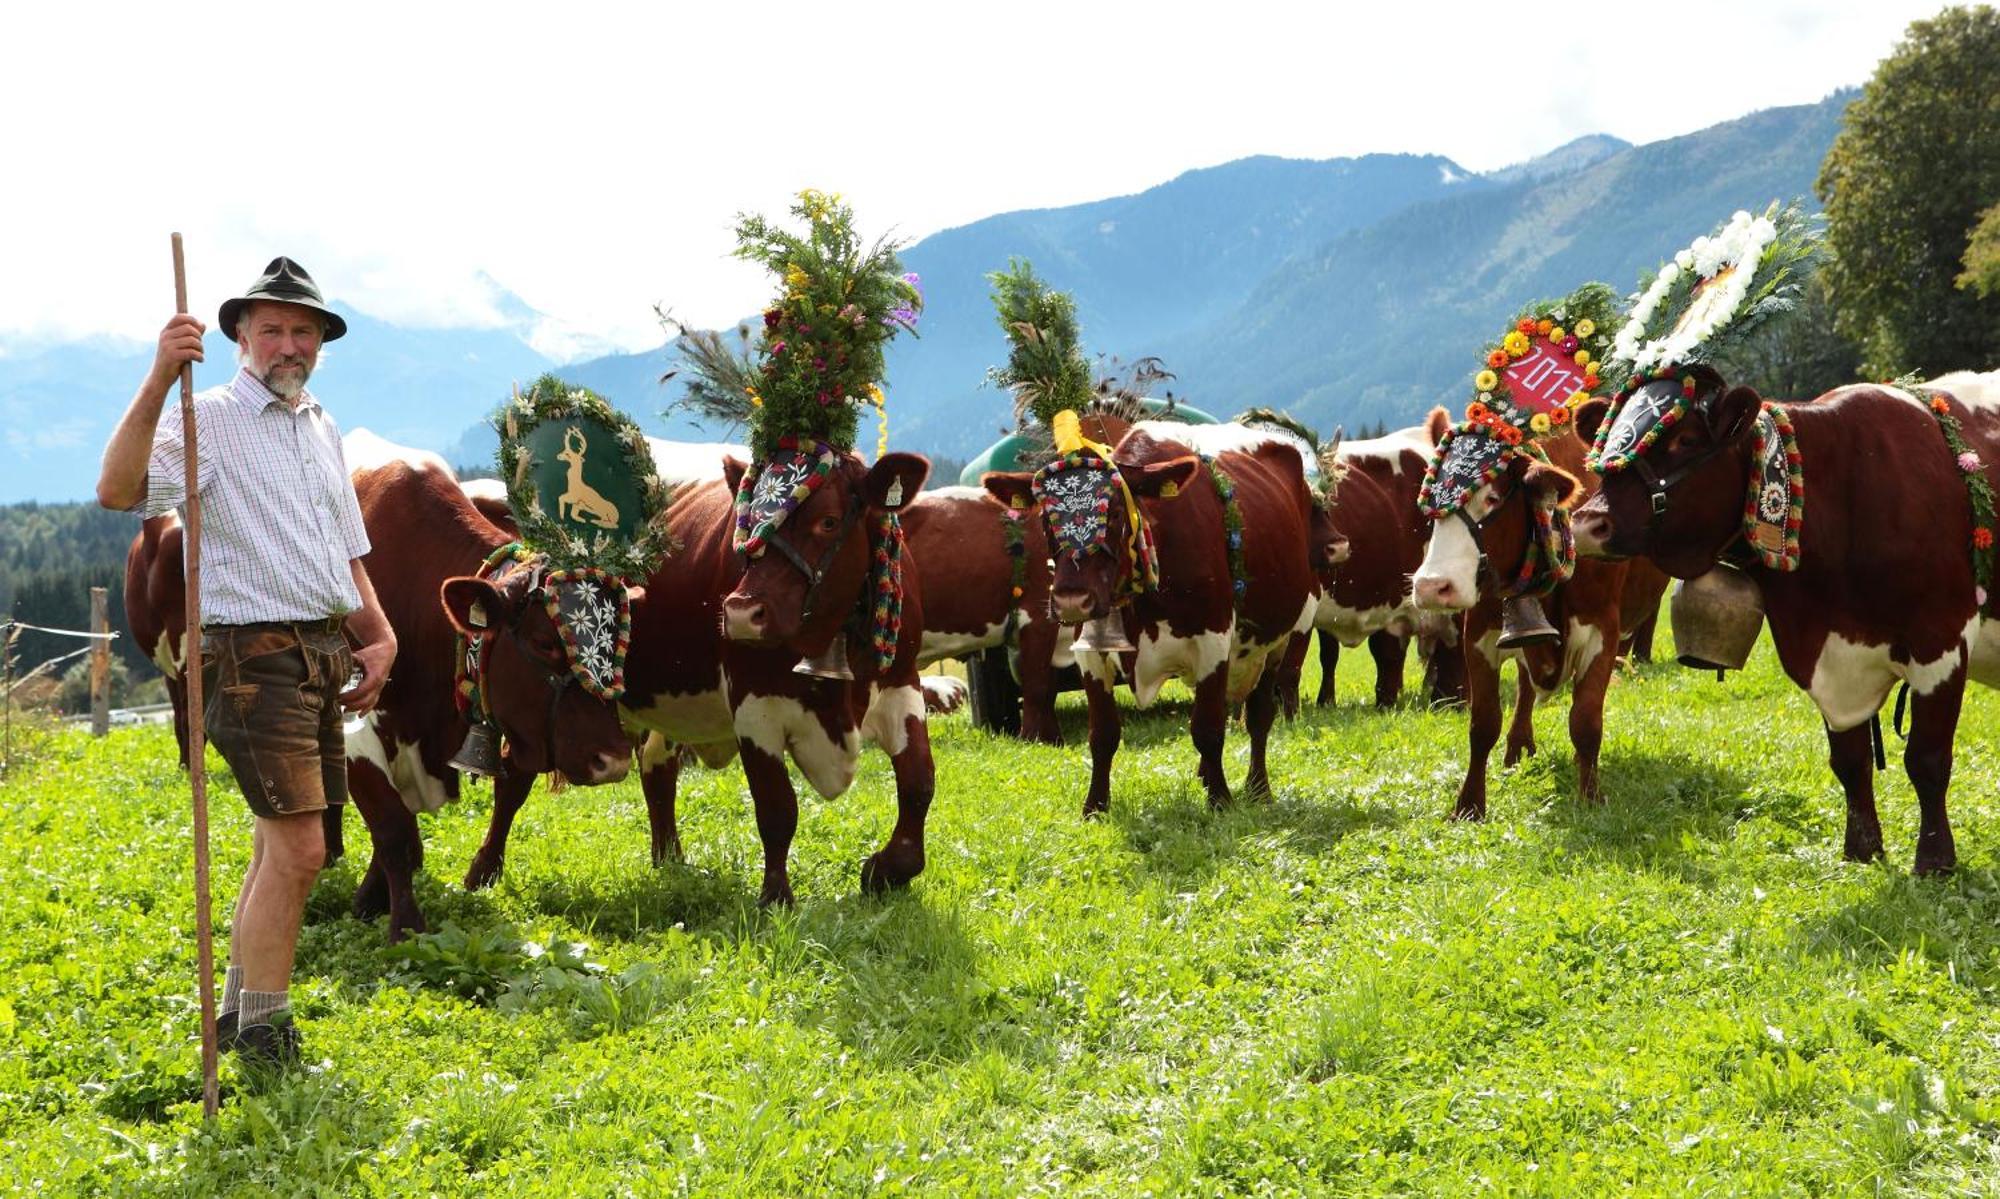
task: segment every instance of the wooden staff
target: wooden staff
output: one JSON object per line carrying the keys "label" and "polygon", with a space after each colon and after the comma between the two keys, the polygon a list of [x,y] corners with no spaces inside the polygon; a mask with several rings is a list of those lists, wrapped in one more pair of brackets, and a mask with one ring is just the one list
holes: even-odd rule
{"label": "wooden staff", "polygon": [[[199,1003],[201,1014],[203,1104],[205,1119],[214,1120],[219,1104],[217,1020],[213,981],[213,942],[210,888],[208,812],[205,784],[205,742],[199,581],[201,512],[198,490],[198,452],[192,362],[181,367],[180,381],[184,458],[185,516],[183,538],[186,622],[182,637],[185,689],[188,712],[188,766],[192,792]],[[186,278],[181,233],[171,234],[177,313],[188,313]]]}

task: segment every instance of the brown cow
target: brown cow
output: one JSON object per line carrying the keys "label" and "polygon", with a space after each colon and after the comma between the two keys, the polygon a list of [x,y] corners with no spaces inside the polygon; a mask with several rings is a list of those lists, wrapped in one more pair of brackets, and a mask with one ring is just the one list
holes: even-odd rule
{"label": "brown cow", "polygon": [[[863,739],[881,746],[889,755],[896,780],[899,817],[885,846],[861,864],[861,887],[870,892],[904,886],[924,869],[924,826],[935,783],[916,662],[925,623],[916,553],[905,549],[903,618],[894,660],[879,671],[864,632],[848,632],[849,681],[815,677],[794,671],[803,658],[817,657],[854,616],[865,613],[871,518],[921,491],[929,463],[913,454],[891,453],[867,468],[850,452],[780,529],[803,559],[821,570],[816,587],[787,557],[768,551],[750,560],[734,549],[733,495],[746,465],[732,458],[725,462],[726,479],[681,487],[669,512],[669,526],[684,548],[647,585],[645,601],[634,605],[623,714],[629,723],[660,734],[641,753],[655,861],[680,854],[674,802],[682,746],[713,767],[740,755],[765,856],[760,904],[793,902],[787,859],[797,823],[797,796],[785,765],[786,754],[821,796],[835,799],[852,784]],[[496,794],[494,825],[474,867],[496,875],[517,801],[505,810]]]}
{"label": "brown cow", "polygon": [[[1125,605],[1127,631],[1135,646],[1127,673],[1139,704],[1149,704],[1169,676],[1189,679],[1195,693],[1190,732],[1200,758],[1199,775],[1213,807],[1231,802],[1221,760],[1229,705],[1243,700],[1252,745],[1247,790],[1267,793],[1266,740],[1277,710],[1274,665],[1291,637],[1307,627],[1321,587],[1307,546],[1315,512],[1299,453],[1288,440],[1238,425],[1192,426],[1148,420],[1137,424],[1118,443],[1112,461],[1132,492],[1156,545],[1160,583]],[[1109,615],[1133,568],[1124,552],[1070,552],[1057,555],[1052,591],[1057,620],[1073,626]],[[1084,808],[1086,816],[1109,807],[1111,766],[1120,739],[1120,717],[1112,690],[1118,655],[1078,650],[1089,708],[1092,777]],[[1234,591],[1224,506],[1197,451],[1209,453],[1232,484],[1241,513],[1244,586],[1240,597]],[[1032,475],[990,473],[982,482],[1002,503],[1033,503]],[[1106,514],[1108,547],[1123,546],[1130,527],[1122,503],[1110,503]]]}
{"label": "brown cow", "polygon": [[[1055,717],[1056,670],[1071,663],[1068,637],[1061,637],[1048,607],[1049,568],[1046,536],[1039,520],[1029,517],[1018,520],[1018,550],[1010,539],[1006,509],[982,488],[947,487],[925,492],[906,508],[903,520],[913,558],[922,564],[931,585],[926,591],[920,667],[942,659],[963,657],[1011,642],[1017,647],[1022,703],[1020,736],[1029,741],[1062,744]],[[1022,594],[1012,596],[1015,561],[1021,562]]]}
{"label": "brown cow", "polygon": [[[2000,632],[1982,617],[1971,557],[1974,522],[1961,469],[1925,400],[1895,386],[1841,387],[1812,402],[1780,405],[1796,433],[1807,495],[1796,570],[1779,572],[1753,559],[1745,568],[1762,593],[1770,633],[1785,673],[1811,696],[1827,727],[1831,766],[1845,793],[1847,812],[1843,851],[1848,860],[1871,860],[1884,853],[1873,791],[1873,719],[1898,679],[1909,685],[1912,715],[1904,765],[1921,805],[1914,871],[1926,875],[1955,868],[1955,846],[1946,808],[1955,734],[1966,678],[2000,686]],[[1749,387],[1730,388],[1714,369],[1696,366],[1690,410],[1629,467],[1606,474],[1602,491],[1577,513],[1579,550],[1590,555],[1646,555],[1675,578],[1699,577],[1730,551],[1741,535],[1762,399]],[[2000,373],[1947,375],[1934,385],[1990,482],[2000,461]],[[1670,395],[1680,382],[1668,379],[1639,389]],[[1602,422],[1598,413],[1581,427],[1588,435]]]}
{"label": "brown cow", "polygon": [[[403,460],[367,449],[355,454],[349,442],[356,491],[373,548],[365,560],[398,642],[398,658],[375,710],[348,725],[349,790],[373,840],[374,855],[353,900],[355,914],[364,919],[388,912],[390,941],[426,927],[412,893],[412,877],[424,857],[414,812],[433,810],[458,795],[458,774],[446,764],[468,732],[453,699],[456,639],[452,619],[463,622],[476,602],[490,627],[505,631],[493,638],[485,675],[486,695],[507,740],[508,773],[495,782],[496,803],[520,804],[538,773],[554,770],[576,783],[609,782],[625,775],[631,754],[613,706],[571,686],[567,654],[527,571],[486,580],[473,577],[489,554],[512,539],[478,515],[442,462],[426,455]],[[178,684],[179,591],[153,583],[182,577],[178,527],[147,521],[128,558],[128,579],[137,570],[149,580],[139,603],[127,598],[133,629],[166,629],[157,657],[174,665],[168,681],[177,706],[176,728],[185,729],[184,692]],[[329,831],[338,825],[339,809],[329,809]]]}
{"label": "brown cow", "polygon": [[[1470,714],[1470,761],[1452,815],[1461,819],[1483,819],[1486,813],[1486,763],[1500,730],[1499,670],[1503,658],[1520,658],[1522,675],[1503,763],[1510,766],[1535,750],[1532,716],[1536,698],[1569,681],[1573,687],[1569,725],[1582,797],[1591,802],[1601,801],[1598,767],[1605,695],[1615,665],[1626,564],[1586,560],[1541,603],[1560,637],[1556,642],[1502,652],[1498,646],[1503,604],[1492,578],[1514,579],[1531,544],[1531,503],[1568,504],[1595,486],[1595,477],[1583,471],[1584,445],[1571,430],[1541,442],[1553,465],[1513,455],[1500,476],[1469,494],[1463,511],[1439,520],[1413,586],[1417,603],[1430,609],[1465,612],[1462,636]],[[1601,412],[1601,400],[1584,407]]]}

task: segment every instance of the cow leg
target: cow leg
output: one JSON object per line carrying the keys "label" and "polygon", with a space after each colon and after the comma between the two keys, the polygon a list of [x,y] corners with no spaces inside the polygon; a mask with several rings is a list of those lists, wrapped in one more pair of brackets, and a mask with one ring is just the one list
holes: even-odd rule
{"label": "cow leg", "polygon": [[1830,767],[1843,788],[1847,809],[1843,855],[1849,861],[1873,861],[1883,856],[1883,840],[1873,792],[1874,772],[1871,723],[1865,722],[1839,733],[1828,729]]}
{"label": "cow leg", "polygon": [[1517,692],[1512,719],[1509,727],[1503,765],[1510,768],[1516,765],[1523,757],[1532,756],[1537,752],[1532,718],[1536,700],[1536,694],[1528,664],[1523,660],[1517,666]]}
{"label": "cow leg", "polygon": [[1962,701],[1965,677],[1963,668],[1925,695],[1911,690],[1910,734],[1905,753],[1905,769],[1919,800],[1920,816],[1914,870],[1919,876],[1949,873],[1956,868],[1955,846],[1946,807],[1946,796],[1952,772],[1955,733]]}
{"label": "cow leg", "polygon": [[896,783],[898,815],[887,844],[861,864],[861,888],[866,894],[907,886],[925,867],[925,821],[934,792],[935,774],[926,723],[920,714],[904,718],[905,741],[901,750],[890,754]]}
{"label": "cow leg", "polygon": [[1303,662],[1307,653],[1312,633],[1308,631],[1293,634],[1287,641],[1286,647],[1275,664],[1268,665],[1266,673],[1274,675],[1275,694],[1288,722],[1296,718],[1300,704],[1300,688]]}
{"label": "cow leg", "polygon": [[1056,683],[1052,659],[1056,638],[1062,627],[1049,620],[1026,623],[1019,631],[1019,681],[1022,694],[1021,735],[1024,740],[1053,745],[1062,745],[1062,737],[1056,718]]}
{"label": "cow leg", "polygon": [[677,789],[683,754],[681,747],[669,743],[658,733],[648,736],[639,751],[642,791],[647,808],[651,846],[651,862],[656,867],[671,861],[683,861],[683,853],[677,829]]}
{"label": "cow leg", "polygon": [[1274,674],[1268,669],[1247,697],[1245,708],[1246,725],[1251,741],[1250,767],[1246,780],[1246,792],[1253,798],[1268,798],[1270,794],[1267,771],[1266,752],[1269,733],[1275,721],[1278,708],[1278,686]]}
{"label": "cow leg", "polygon": [[1644,664],[1652,662],[1652,643],[1658,617],[1657,605],[1631,632],[1628,644],[1627,657],[1630,662]]}
{"label": "cow leg", "polygon": [[1336,702],[1336,676],[1341,647],[1338,639],[1329,632],[1319,631],[1318,636],[1318,650],[1321,669],[1321,679],[1315,703],[1319,706],[1334,706]]}
{"label": "cow leg", "polygon": [[1368,646],[1377,671],[1375,694],[1376,707],[1384,709],[1394,707],[1400,698],[1407,643],[1406,639],[1386,630],[1379,630],[1368,637]]}
{"label": "cow leg", "polygon": [[1088,704],[1092,775],[1090,787],[1083,808],[1085,818],[1103,814],[1109,808],[1112,764],[1120,744],[1122,716],[1116,703],[1108,658],[1102,674],[1085,669],[1083,680]]}
{"label": "cow leg", "polygon": [[468,891],[483,889],[498,879],[504,867],[504,857],[513,822],[532,789],[534,776],[517,770],[493,780],[493,805],[486,836],[467,871],[463,884]]}
{"label": "cow leg", "polygon": [[1469,712],[1469,754],[1466,774],[1451,818],[1465,820],[1483,820],[1486,815],[1486,772],[1488,757],[1500,733],[1500,701],[1498,691],[1498,663],[1490,659],[1475,646],[1463,655]]}
{"label": "cow leg", "polygon": [[1426,665],[1425,680],[1427,703],[1433,707],[1456,707],[1467,703],[1467,671],[1465,649],[1462,640],[1459,644],[1447,645],[1440,642],[1435,645]]}
{"label": "cow leg", "polygon": [[1604,646],[1573,682],[1569,720],[1569,731],[1575,754],[1579,793],[1584,801],[1595,804],[1602,802],[1598,765],[1603,733],[1603,710],[1609,683],[1617,664],[1616,656],[1608,647],[1616,643],[1615,633],[1603,639]]}
{"label": "cow leg", "polygon": [[427,926],[413,895],[413,875],[422,865],[423,851],[417,821],[391,783],[372,762],[350,762],[349,778],[350,794],[369,831],[373,847],[373,857],[356,894],[352,911],[357,918],[368,921],[386,912],[389,916],[388,941],[395,944],[411,932],[423,932]]}
{"label": "cow leg", "polygon": [[1226,660],[1195,685],[1190,731],[1199,759],[1199,775],[1206,790],[1210,808],[1219,809],[1231,805],[1233,798],[1224,774],[1223,753],[1228,715],[1227,690],[1228,668]]}
{"label": "cow leg", "polygon": [[764,853],[764,871],[759,900],[759,906],[790,906],[795,902],[788,872],[789,850],[796,832],[798,813],[796,792],[782,759],[765,751],[747,738],[739,738],[739,751],[743,770],[752,797],[755,819]]}

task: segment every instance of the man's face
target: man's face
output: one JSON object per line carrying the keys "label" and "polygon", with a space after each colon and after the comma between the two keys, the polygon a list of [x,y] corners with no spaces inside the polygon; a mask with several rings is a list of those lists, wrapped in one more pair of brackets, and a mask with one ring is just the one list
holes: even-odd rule
{"label": "man's face", "polygon": [[261,300],[248,306],[239,324],[239,355],[247,368],[274,394],[286,400],[297,400],[314,367],[325,327],[319,313],[302,305]]}

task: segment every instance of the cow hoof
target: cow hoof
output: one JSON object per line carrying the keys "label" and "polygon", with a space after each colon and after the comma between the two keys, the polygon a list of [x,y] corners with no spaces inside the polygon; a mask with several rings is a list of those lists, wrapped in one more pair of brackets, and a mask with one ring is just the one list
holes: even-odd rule
{"label": "cow hoof", "polygon": [[1886,856],[1882,843],[1878,840],[1874,841],[1850,839],[1843,846],[1843,859],[1849,862],[1860,863],[1871,863],[1882,859]]}
{"label": "cow hoof", "polygon": [[1082,808],[1082,815],[1084,819],[1089,820],[1100,818],[1107,814],[1109,806],[1108,797],[1091,796],[1087,798]]}
{"label": "cow hoof", "polygon": [[657,868],[670,864],[679,864],[685,861],[681,844],[677,836],[663,845],[654,846],[652,853],[652,865]]}
{"label": "cow hoof", "polygon": [[758,903],[760,908],[780,907],[791,908],[795,903],[794,895],[787,879],[773,880],[767,879],[762,887]]}
{"label": "cow hoof", "polygon": [[427,924],[420,913],[411,913],[398,917],[391,917],[387,933],[387,943],[392,945],[400,943],[412,935],[428,932]]}
{"label": "cow hoof", "polygon": [[475,857],[464,879],[464,888],[468,891],[480,890],[491,886],[500,877],[504,863],[502,859],[488,860],[484,853]]}
{"label": "cow hoof", "polygon": [[357,888],[351,909],[355,918],[364,921],[370,921],[390,911],[386,880],[377,867],[371,867]]}
{"label": "cow hoof", "polygon": [[1484,822],[1487,814],[1485,803],[1481,802],[1475,804],[1462,800],[1453,808],[1448,819],[1455,821]]}
{"label": "cow hoof", "polygon": [[1244,790],[1247,798],[1253,802],[1268,801],[1272,799],[1272,795],[1267,776],[1260,774],[1249,776],[1246,781]]}
{"label": "cow hoof", "polygon": [[920,858],[913,868],[906,862],[900,862],[882,851],[865,858],[861,865],[860,876],[861,889],[864,894],[877,895],[893,889],[904,889],[922,870],[923,864]]}
{"label": "cow hoof", "polygon": [[1930,852],[1919,849],[1912,872],[1918,877],[1945,877],[1954,873],[1956,865],[1955,852],[1952,848],[1948,847],[1940,851]]}
{"label": "cow hoof", "polygon": [[1208,806],[1213,811],[1220,811],[1230,808],[1234,802],[1234,797],[1230,790],[1223,788],[1223,789],[1211,791],[1208,796]]}

